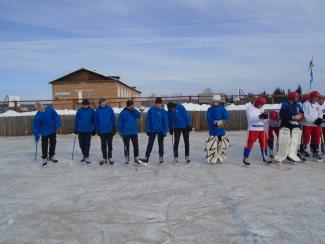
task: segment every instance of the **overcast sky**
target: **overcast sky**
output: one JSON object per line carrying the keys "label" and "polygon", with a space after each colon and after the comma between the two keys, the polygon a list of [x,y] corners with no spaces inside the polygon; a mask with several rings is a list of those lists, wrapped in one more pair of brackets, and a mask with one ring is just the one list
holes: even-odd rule
{"label": "overcast sky", "polygon": [[0,0],[0,101],[7,94],[16,94],[25,99],[49,98],[51,93],[50,81],[82,67],[94,70],[110,75],[120,75],[122,80],[138,88],[146,95],[153,93],[194,95],[209,87],[218,92],[232,93],[236,89],[240,88],[246,92],[256,93],[265,90],[271,93],[278,85],[285,89],[296,88],[300,83],[305,91],[308,87],[309,76],[308,67],[309,60],[313,55],[315,64],[314,73],[315,81],[313,87],[325,93],[325,2],[321,0],[224,0],[97,0],[90,1],[72,0],[66,1],[22,0]]}

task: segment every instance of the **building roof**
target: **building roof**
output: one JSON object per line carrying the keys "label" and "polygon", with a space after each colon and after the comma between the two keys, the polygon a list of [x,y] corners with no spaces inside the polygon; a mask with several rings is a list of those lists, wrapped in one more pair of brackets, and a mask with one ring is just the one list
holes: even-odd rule
{"label": "building roof", "polygon": [[139,93],[141,93],[142,92],[136,89],[136,88],[131,86],[120,80],[120,76],[109,76],[99,73],[95,71],[93,71],[83,68],[82,68],[68,74],[54,80],[50,82],[49,83],[49,84],[53,84],[63,80],[63,79],[67,77],[75,74],[79,72],[85,71],[86,72],[91,73],[103,78],[103,80],[111,81],[115,81],[120,83]]}

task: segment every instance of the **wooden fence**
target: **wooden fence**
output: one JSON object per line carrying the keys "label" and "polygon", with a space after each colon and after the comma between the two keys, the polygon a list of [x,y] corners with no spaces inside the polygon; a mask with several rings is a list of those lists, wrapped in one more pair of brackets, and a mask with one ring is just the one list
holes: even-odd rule
{"label": "wooden fence", "polygon": [[[25,136],[33,134],[32,128],[32,124],[33,116],[18,116],[14,117],[0,117],[0,136]],[[228,111],[229,115],[229,119],[226,125],[226,130],[243,130],[247,128],[246,114],[245,111]],[[208,128],[206,120],[206,111],[191,111],[190,114],[192,122],[192,126],[195,131],[206,131]],[[58,131],[58,133],[63,134],[69,134],[73,133],[74,123],[74,115],[61,115],[62,127]],[[143,132],[145,129],[145,120],[146,114],[142,114],[144,115],[139,119],[138,126],[140,132]],[[118,115],[115,116],[118,117]]]}

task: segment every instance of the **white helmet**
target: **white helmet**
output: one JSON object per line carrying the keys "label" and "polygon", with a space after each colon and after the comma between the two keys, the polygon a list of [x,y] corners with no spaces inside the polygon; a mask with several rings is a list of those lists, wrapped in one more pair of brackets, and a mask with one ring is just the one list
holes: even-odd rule
{"label": "white helmet", "polygon": [[213,95],[212,100],[212,102],[220,102],[221,100],[221,96],[219,95]]}

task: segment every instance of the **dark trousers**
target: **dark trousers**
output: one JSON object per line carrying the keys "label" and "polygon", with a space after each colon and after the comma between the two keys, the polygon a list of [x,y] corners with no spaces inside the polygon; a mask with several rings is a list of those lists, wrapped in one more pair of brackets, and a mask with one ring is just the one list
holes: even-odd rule
{"label": "dark trousers", "polygon": [[104,160],[105,159],[112,158],[112,154],[113,146],[112,147],[113,134],[111,133],[107,133],[103,134],[100,134],[101,143],[101,147]]}
{"label": "dark trousers", "polygon": [[181,134],[183,134],[183,136],[185,147],[185,156],[189,156],[190,147],[189,142],[189,132],[187,128],[177,128],[175,129],[174,130],[174,139],[175,139],[173,147],[174,155],[174,157],[178,157],[178,150]]}
{"label": "dark trousers", "polygon": [[158,137],[159,152],[159,156],[162,157],[164,153],[164,135],[161,133],[149,133],[148,143],[146,153],[146,157],[148,157],[149,158],[151,153],[156,136]]}
{"label": "dark trousers", "polygon": [[90,146],[91,142],[91,132],[81,132],[78,134],[79,144],[80,148],[84,157],[87,158],[89,157]]}
{"label": "dark trousers", "polygon": [[137,135],[124,135],[122,137],[124,144],[124,153],[125,157],[130,157],[130,139],[132,142],[134,154],[134,158],[138,157],[139,155],[138,137]]}
{"label": "dark trousers", "polygon": [[49,151],[49,157],[51,157],[55,155],[56,141],[56,134],[51,134],[53,135],[43,136],[42,137],[42,158],[44,159],[48,158],[48,149]]}

